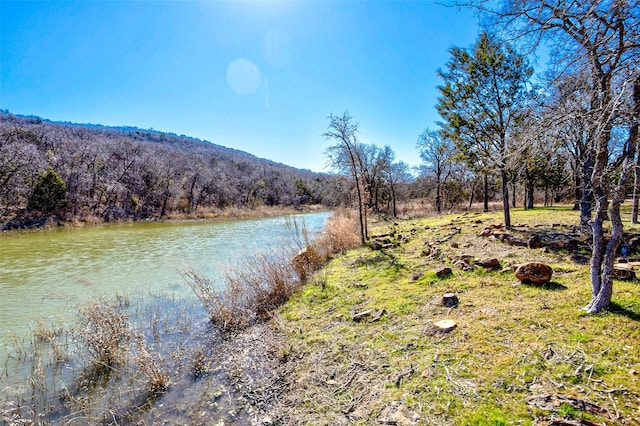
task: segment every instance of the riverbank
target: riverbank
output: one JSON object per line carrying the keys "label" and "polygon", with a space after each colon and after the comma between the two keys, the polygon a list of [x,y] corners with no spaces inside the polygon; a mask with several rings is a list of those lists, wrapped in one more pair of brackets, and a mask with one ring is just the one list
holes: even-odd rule
{"label": "riverbank", "polygon": [[[126,308],[130,326],[126,360],[117,365],[110,376],[92,368],[79,370],[100,373],[87,383],[86,374],[68,385],[68,395],[47,400],[65,407],[84,407],[81,415],[109,424],[155,424],[159,423],[289,425],[391,424],[400,425],[565,425],[636,424],[640,423],[640,301],[638,281],[616,281],[612,307],[600,315],[586,315],[579,309],[590,300],[587,237],[573,227],[578,215],[567,207],[513,211],[514,230],[500,229],[501,213],[461,214],[378,222],[370,230],[377,244],[338,252],[319,271],[308,270],[308,282],[301,287],[293,286],[285,304],[268,312],[253,304],[248,323],[221,331],[219,318],[200,303],[176,304],[172,301],[132,312]],[[38,419],[55,424],[78,417],[74,411],[54,411],[39,391],[28,387],[21,389],[22,405],[0,409],[0,419]],[[546,262],[555,270],[551,282],[539,287],[520,283],[514,276],[513,266],[528,261]],[[60,350],[66,340],[62,333],[46,333],[46,326],[38,339],[52,352],[56,371],[67,372],[74,361]],[[536,235],[542,247],[533,249],[516,242]],[[444,307],[443,294],[455,293],[460,303]],[[434,325],[443,319],[457,324],[446,333]],[[337,229],[336,238],[347,235],[346,228]],[[49,382],[54,386],[58,377],[48,372]],[[435,273],[443,267],[451,267],[451,273]],[[43,377],[41,369],[35,368],[33,378]],[[85,353],[85,367],[95,365]],[[627,228],[638,233],[638,225]],[[272,299],[259,297],[269,305]]]}
{"label": "riverbank", "polygon": [[[333,259],[278,311],[271,324],[286,335],[284,391],[274,407],[275,424],[302,424],[487,425],[527,424],[580,425],[640,423],[640,290],[638,281],[616,281],[612,307],[600,315],[586,315],[580,310],[591,299],[587,249],[572,249],[560,242],[574,237],[578,215],[567,207],[513,212],[513,237],[522,238],[535,234],[558,241],[535,249],[514,245],[494,236],[506,232],[500,229],[501,212],[482,214],[459,214],[378,224],[370,234],[386,234],[382,251],[361,247]],[[540,287],[520,283],[514,276],[513,266],[530,260],[550,264],[555,272],[550,283]],[[441,320],[453,320],[457,326],[450,332],[438,331],[434,324]],[[442,306],[444,293],[455,293],[459,299],[458,305]],[[452,269],[440,277],[435,271],[445,267]],[[485,228],[494,230],[480,236]],[[488,267],[479,266],[486,258]],[[470,262],[457,259],[478,259]]]}
{"label": "riverbank", "polygon": [[95,226],[118,223],[147,222],[172,222],[206,220],[260,219],[286,215],[330,211],[327,207],[319,205],[306,205],[298,207],[264,206],[253,208],[241,208],[231,207],[223,209],[214,209],[202,210],[192,213],[171,213],[163,217],[153,216],[138,218],[133,217],[107,220],[94,216],[82,216],[76,217],[60,215],[43,216],[39,214],[23,214],[7,220],[0,224],[0,231],[5,231],[37,229],[51,229],[60,227],[75,228],[83,228],[89,226]]}

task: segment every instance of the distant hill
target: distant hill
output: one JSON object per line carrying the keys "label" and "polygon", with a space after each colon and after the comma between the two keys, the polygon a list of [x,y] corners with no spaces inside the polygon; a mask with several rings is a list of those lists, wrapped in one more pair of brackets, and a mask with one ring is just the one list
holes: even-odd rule
{"label": "distant hill", "polygon": [[306,204],[334,205],[344,200],[343,182],[337,177],[295,168],[257,157],[245,152],[186,136],[126,126],[109,126],[50,121],[39,117],[14,115],[6,111],[0,111],[0,148],[3,154],[0,158],[0,217],[8,218],[24,213],[43,173],[51,169],[66,184],[66,201],[58,213],[71,217],[97,217],[103,220],[164,216],[172,212],[191,214],[201,211],[230,207],[254,207],[262,205],[299,206]]}

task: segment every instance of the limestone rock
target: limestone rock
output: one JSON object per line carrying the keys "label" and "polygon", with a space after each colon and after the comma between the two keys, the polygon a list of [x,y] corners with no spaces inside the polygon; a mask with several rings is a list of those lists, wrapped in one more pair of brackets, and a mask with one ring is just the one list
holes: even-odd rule
{"label": "limestone rock", "polygon": [[436,330],[443,333],[447,333],[451,331],[457,327],[457,323],[455,321],[451,320],[441,320],[434,323],[434,326]]}
{"label": "limestone rock", "polygon": [[523,264],[518,267],[515,272],[516,277],[519,281],[536,285],[542,285],[548,283],[551,279],[553,272],[552,268],[544,263],[534,262],[529,263]]}

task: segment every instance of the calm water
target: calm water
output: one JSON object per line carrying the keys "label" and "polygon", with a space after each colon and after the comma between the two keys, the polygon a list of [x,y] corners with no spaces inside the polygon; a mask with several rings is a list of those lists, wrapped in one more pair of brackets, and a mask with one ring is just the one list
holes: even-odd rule
{"label": "calm water", "polygon": [[205,273],[214,280],[219,279],[221,270],[254,253],[282,243],[290,234],[288,223],[293,217],[299,225],[304,223],[308,230],[317,231],[323,228],[329,213],[316,213],[256,220],[242,220],[218,222],[140,223],[94,227],[83,229],[8,233],[0,236],[0,341],[10,333],[24,336],[35,319],[41,318],[64,321],[72,318],[78,305],[87,299],[117,294],[131,297],[142,294],[170,294],[179,297],[191,297],[190,290],[184,285],[181,271],[188,267]]}

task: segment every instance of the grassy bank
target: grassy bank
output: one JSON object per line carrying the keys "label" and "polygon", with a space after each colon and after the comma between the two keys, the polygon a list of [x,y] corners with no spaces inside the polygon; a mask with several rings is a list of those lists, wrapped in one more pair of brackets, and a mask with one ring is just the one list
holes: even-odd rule
{"label": "grassy bank", "polygon": [[[586,315],[580,310],[590,299],[589,265],[581,264],[588,253],[584,248],[571,252],[559,245],[553,250],[512,246],[496,238],[478,237],[484,228],[501,222],[501,212],[482,214],[462,214],[378,224],[371,234],[393,234],[386,249],[376,251],[363,247],[334,258],[278,312],[275,323],[287,334],[289,342],[282,355],[291,363],[288,379],[290,390],[281,397],[277,412],[283,424],[463,424],[486,425],[513,424],[640,424],[640,288],[638,282],[615,282],[614,303],[609,311],[598,315]],[[514,235],[523,237],[536,233],[557,238],[571,231],[579,217],[566,207],[513,212]],[[550,263],[554,271],[552,282],[540,288],[519,283],[510,266],[529,261]],[[500,267],[494,271],[478,266],[466,271],[451,264],[459,255],[498,259]],[[435,330],[434,322],[444,319],[455,320],[458,327],[447,334]],[[442,294],[456,292],[460,302],[456,307],[441,306]],[[451,274],[440,279],[433,271],[442,266],[452,266]]]}
{"label": "grassy bank", "polygon": [[[574,227],[578,214],[565,207],[513,212],[514,230],[501,230],[502,212],[457,214],[377,222],[371,229],[376,248],[357,246],[356,218],[348,212],[333,215],[323,236],[312,238],[292,222],[291,244],[277,252],[255,255],[228,272],[222,290],[197,273],[185,274],[198,299],[189,301],[159,300],[152,303],[129,303],[128,299],[105,301],[80,309],[78,323],[64,329],[43,323],[34,330],[33,342],[22,345],[0,371],[0,424],[230,424],[333,425],[339,424],[436,425],[563,425],[640,424],[640,284],[636,281],[616,281],[612,308],[600,315],[586,315],[579,309],[589,302],[588,236]],[[518,282],[512,266],[529,261],[545,262],[554,268],[553,280],[541,288]],[[30,377],[20,385],[8,385],[16,367],[30,369]],[[457,326],[449,332],[438,331],[434,323],[446,319],[455,321]],[[442,295],[455,292],[460,302],[454,307],[442,306]],[[515,244],[537,235],[543,248],[533,249]],[[485,259],[496,259],[499,264],[488,269],[481,265]],[[439,278],[435,271],[448,266],[452,272]]]}

